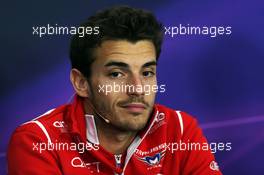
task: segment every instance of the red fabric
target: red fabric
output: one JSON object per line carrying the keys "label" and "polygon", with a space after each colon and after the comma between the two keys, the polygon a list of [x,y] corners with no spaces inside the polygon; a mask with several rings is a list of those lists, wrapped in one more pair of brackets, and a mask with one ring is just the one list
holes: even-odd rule
{"label": "red fabric", "polygon": [[[117,167],[114,155],[106,151],[99,145],[93,145],[94,149],[84,151],[84,153],[79,153],[78,150],[44,150],[40,153],[34,145],[48,142],[47,136],[39,126],[35,123],[30,122],[17,128],[13,134],[9,144],[8,155],[8,174],[13,175],[60,175],[93,174],[108,175],[116,173],[128,175],[132,174],[145,175],[163,174],[164,175],[218,175],[222,173],[212,168],[214,157],[208,149],[208,151],[198,150],[194,151],[188,150],[172,150],[172,145],[179,142],[188,143],[194,142],[197,143],[203,143],[207,142],[200,129],[197,124],[196,120],[184,112],[180,112],[182,117],[183,129],[183,133],[181,133],[181,129],[179,117],[175,111],[160,105],[155,105],[152,117],[145,130],[141,131],[139,135],[142,140],[124,169],[125,160],[129,153],[124,153],[122,157],[122,164],[121,168]],[[68,145],[82,143],[87,143],[86,134],[86,124],[83,111],[82,100],[77,97],[72,104],[62,106],[43,116],[37,119],[46,129],[52,143],[67,143]],[[62,127],[58,127],[58,122],[62,122]]]}

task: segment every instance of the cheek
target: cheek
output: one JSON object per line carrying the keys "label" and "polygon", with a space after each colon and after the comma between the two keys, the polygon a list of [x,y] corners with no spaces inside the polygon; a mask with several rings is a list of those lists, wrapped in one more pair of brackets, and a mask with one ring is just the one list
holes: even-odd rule
{"label": "cheek", "polygon": [[112,109],[115,104],[116,100],[115,94],[111,93],[110,93],[107,95],[102,96],[104,103],[106,103],[109,107],[110,108]]}
{"label": "cheek", "polygon": [[147,78],[143,79],[143,82],[141,82],[145,85],[151,85],[149,86],[157,85],[157,80],[156,76],[151,78]]}
{"label": "cheek", "polygon": [[[108,112],[113,112],[113,111],[115,108],[117,102],[118,96],[118,94],[117,93],[109,92],[107,94],[103,93],[98,93],[96,94],[95,103],[99,104],[101,106],[101,110],[104,110]],[[102,109],[103,108],[105,109]]]}
{"label": "cheek", "polygon": [[144,84],[145,87],[144,88],[146,94],[145,99],[149,100],[153,100],[151,99],[155,98],[156,94],[158,91],[158,86],[156,80],[157,79],[152,79],[154,80],[146,81]]}
{"label": "cheek", "polygon": [[123,94],[120,92],[113,92],[117,89],[114,89],[114,84],[116,84],[117,85],[121,83],[119,82],[110,81],[104,77],[99,76],[96,80],[98,81],[93,81],[93,85],[92,86],[93,90],[94,102],[101,106],[105,107],[107,111],[112,110],[113,110],[117,101]]}
{"label": "cheek", "polygon": [[156,94],[156,93],[150,91],[149,95],[145,95],[145,100],[150,104],[148,105],[153,106],[155,100]]}

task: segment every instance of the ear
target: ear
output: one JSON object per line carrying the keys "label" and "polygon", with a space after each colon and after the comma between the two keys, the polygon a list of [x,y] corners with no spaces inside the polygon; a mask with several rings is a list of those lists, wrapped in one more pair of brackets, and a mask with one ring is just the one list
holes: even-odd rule
{"label": "ear", "polygon": [[70,73],[70,79],[74,89],[77,94],[82,97],[88,97],[89,95],[90,89],[89,84],[85,76],[78,70],[74,68],[73,68]]}

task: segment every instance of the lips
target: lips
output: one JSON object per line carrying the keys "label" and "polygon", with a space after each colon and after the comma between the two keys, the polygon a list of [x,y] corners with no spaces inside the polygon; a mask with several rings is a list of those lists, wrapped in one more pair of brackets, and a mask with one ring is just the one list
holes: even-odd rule
{"label": "lips", "polygon": [[127,109],[125,110],[127,110],[132,113],[142,113],[146,108],[147,107],[143,104],[139,103],[130,103],[132,104],[127,104],[120,107]]}

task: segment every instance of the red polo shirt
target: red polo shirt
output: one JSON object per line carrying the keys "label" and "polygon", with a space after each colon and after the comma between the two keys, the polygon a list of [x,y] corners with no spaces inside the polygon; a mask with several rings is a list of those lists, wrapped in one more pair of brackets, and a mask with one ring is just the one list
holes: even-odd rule
{"label": "red polo shirt", "polygon": [[[13,175],[77,175],[75,174],[84,175],[94,174],[101,175],[119,174],[130,175],[163,175],[217,175],[221,174],[216,163],[213,155],[209,149],[205,149],[207,142],[195,119],[183,112],[173,110],[161,105],[155,105],[152,115],[146,127],[140,131],[126,151],[121,155],[113,155],[100,146],[93,114],[84,114],[82,98],[76,96],[75,100],[70,104],[64,105],[49,111],[41,116],[18,127],[13,134],[9,144],[8,155],[8,174]],[[197,146],[190,147],[192,143]]]}

